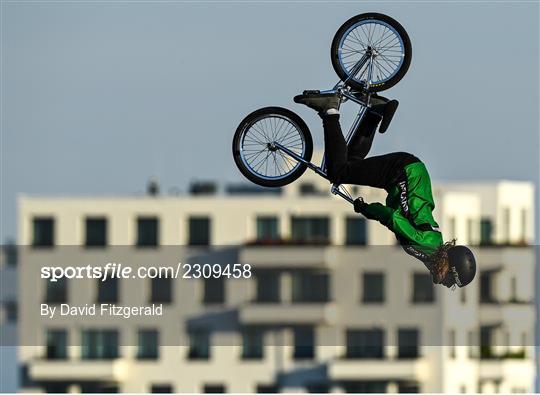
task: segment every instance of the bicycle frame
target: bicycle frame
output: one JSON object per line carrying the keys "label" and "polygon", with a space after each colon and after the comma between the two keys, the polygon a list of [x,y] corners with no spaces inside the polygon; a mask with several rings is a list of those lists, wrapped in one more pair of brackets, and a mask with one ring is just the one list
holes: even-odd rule
{"label": "bicycle frame", "polygon": [[[351,91],[345,84],[348,79],[344,81],[340,81],[330,90],[324,91],[321,93],[334,93],[338,92],[347,99],[358,104],[360,108],[345,138],[348,146],[356,134],[360,124],[366,112],[367,108],[371,107],[370,102],[371,95],[368,93],[372,77],[373,62],[370,63],[367,69],[368,74],[366,80],[367,82],[364,96],[368,99],[364,101],[360,99],[356,95],[362,95],[362,92]],[[278,142],[274,142],[274,146],[297,161],[302,163],[315,172],[328,180],[325,162],[325,156],[324,152],[320,167],[304,159]],[[369,49],[362,57],[351,70],[351,76],[354,76],[364,65],[368,60],[372,60],[375,54]],[[341,184],[332,184],[331,189],[331,193],[341,197],[353,205],[354,199],[348,194],[343,192],[340,188]]]}
{"label": "bicycle frame", "polygon": [[[370,106],[369,94],[367,102],[364,102],[358,99],[355,95],[348,92],[341,92],[342,95],[348,99],[360,105],[360,108],[353,123],[349,129],[345,138],[348,145],[350,143],[357,132],[360,124],[367,110]],[[286,147],[277,142],[274,142],[275,147],[291,157],[297,161],[302,163],[315,172],[325,178],[328,179],[325,162],[325,153],[323,156],[320,167],[311,162],[306,160]],[[340,189],[340,184],[332,184],[331,189],[331,193],[341,197],[353,205],[354,199]],[[333,89],[325,92],[334,92],[337,90]]]}

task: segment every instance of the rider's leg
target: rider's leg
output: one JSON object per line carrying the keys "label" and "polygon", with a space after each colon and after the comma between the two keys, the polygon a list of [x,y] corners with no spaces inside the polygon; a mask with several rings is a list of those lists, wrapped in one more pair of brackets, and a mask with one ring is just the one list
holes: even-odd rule
{"label": "rider's leg", "polygon": [[327,174],[330,181],[336,183],[363,185],[379,188],[388,189],[405,163],[414,160],[418,160],[414,156],[401,152],[372,157],[361,160],[348,160],[348,151],[346,143],[339,124],[339,115],[322,115],[324,131]]}
{"label": "rider's leg", "polygon": [[348,161],[364,159],[370,151],[377,128],[381,120],[379,115],[367,110],[359,125],[358,130],[351,141],[348,146]]}
{"label": "rider's leg", "polygon": [[339,121],[339,114],[326,114],[321,116],[323,124],[325,147],[325,159],[327,174],[330,181],[334,183],[340,182],[346,167],[348,159],[347,151],[348,151],[346,142],[342,133]]}

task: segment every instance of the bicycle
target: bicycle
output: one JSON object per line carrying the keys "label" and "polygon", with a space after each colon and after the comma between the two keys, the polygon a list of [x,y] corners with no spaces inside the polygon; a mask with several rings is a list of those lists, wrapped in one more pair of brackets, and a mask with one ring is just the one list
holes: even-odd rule
{"label": "bicycle", "polygon": [[[342,102],[349,101],[359,104],[360,108],[346,136],[347,144],[351,142],[358,129],[367,109],[371,107],[371,95],[390,88],[401,80],[409,68],[412,55],[412,49],[409,37],[402,25],[389,16],[378,13],[363,13],[350,18],[337,31],[331,43],[331,57],[333,68],[340,79],[333,88],[324,92],[339,93]],[[313,147],[312,136],[306,123],[293,111],[280,107],[264,107],[251,113],[242,120],[235,133],[233,140],[233,157],[238,168],[248,180],[264,187],[282,187],[298,179],[308,168],[327,179],[324,155],[320,167],[311,162]],[[397,108],[398,102],[393,100],[379,127],[379,132],[385,133]],[[332,183],[331,192],[354,204],[354,199],[342,185]]]}

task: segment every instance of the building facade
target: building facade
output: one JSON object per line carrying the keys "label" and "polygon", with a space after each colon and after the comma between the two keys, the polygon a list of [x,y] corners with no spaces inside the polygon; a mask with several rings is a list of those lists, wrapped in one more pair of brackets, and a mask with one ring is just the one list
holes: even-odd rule
{"label": "building facade", "polygon": [[17,296],[17,249],[15,245],[11,244],[5,244],[0,250],[0,364],[2,367],[0,375],[0,392],[15,392],[18,387],[17,343],[17,317],[18,313]]}
{"label": "building facade", "polygon": [[[330,196],[319,179],[308,175],[279,193],[264,194],[232,189],[229,194],[197,193],[185,196],[163,196],[67,198],[22,197],[19,202],[20,286],[27,290],[20,294],[20,355],[23,390],[90,392],[299,392],[532,392],[534,388],[534,255],[533,242],[534,193],[531,184],[508,182],[479,185],[446,184],[435,187],[436,217],[447,239],[456,237],[459,243],[472,245],[480,267],[476,280],[464,289],[449,290],[432,284],[427,269],[397,247],[394,236],[377,222],[365,220],[340,199]],[[39,267],[49,264],[62,267],[111,262],[128,263],[135,267],[180,263],[251,266],[249,278],[164,279],[130,278],[104,284],[95,279],[75,279],[53,282],[39,277]],[[55,320],[38,317],[41,303],[82,305],[107,302],[122,305],[164,305],[164,318],[142,317],[128,319],[64,317]],[[354,191],[369,201],[382,201],[384,196],[376,191],[360,188]],[[507,195],[522,196],[510,206]]]}

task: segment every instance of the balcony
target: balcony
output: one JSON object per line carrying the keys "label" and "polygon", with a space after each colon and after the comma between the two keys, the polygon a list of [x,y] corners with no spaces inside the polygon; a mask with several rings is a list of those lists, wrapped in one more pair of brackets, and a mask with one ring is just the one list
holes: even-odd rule
{"label": "balcony", "polygon": [[332,249],[324,246],[272,246],[272,248],[268,248],[264,246],[246,246],[239,252],[239,263],[244,264],[248,264],[257,269],[264,269],[284,267],[295,268],[322,268],[329,267],[330,257]]}
{"label": "balcony", "polygon": [[504,377],[523,378],[527,379],[533,377],[535,373],[534,360],[531,358],[528,359],[487,359],[489,360],[481,359],[479,366],[479,375],[481,380],[492,379],[499,379]]}
{"label": "balcony", "polygon": [[529,323],[526,325],[532,325],[535,318],[535,308],[534,304],[529,302],[517,303],[510,301],[506,302],[499,302],[496,304],[481,304],[479,311],[479,318],[481,323],[492,323],[490,324],[498,323],[506,325],[510,325],[515,322]]}
{"label": "balcony", "polygon": [[430,374],[430,368],[425,358],[419,358],[417,359],[398,360],[390,359],[339,359],[332,361],[329,365],[329,375],[332,380],[360,380],[364,379],[375,380],[387,380],[420,381],[428,379]]}
{"label": "balcony", "polygon": [[99,381],[106,380],[115,381],[122,380],[127,376],[129,363],[125,360],[120,359],[114,360],[91,361],[71,360],[48,360],[43,359],[39,360],[35,360],[29,363],[29,374],[32,379],[38,381],[42,380],[45,381],[57,380],[68,381]]}
{"label": "balcony", "polygon": [[240,310],[240,321],[244,324],[254,325],[257,324],[288,324],[299,325],[322,324],[330,324],[335,322],[337,314],[335,303],[328,302],[326,303],[290,303],[273,304],[251,303],[244,305]]}

